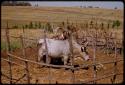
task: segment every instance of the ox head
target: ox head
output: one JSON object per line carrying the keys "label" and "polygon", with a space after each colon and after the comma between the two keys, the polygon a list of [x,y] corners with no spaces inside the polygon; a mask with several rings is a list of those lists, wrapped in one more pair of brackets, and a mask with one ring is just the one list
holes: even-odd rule
{"label": "ox head", "polygon": [[86,50],[88,43],[87,41],[82,48],[81,46],[81,50],[83,54],[83,58],[87,61],[91,59],[87,50]]}
{"label": "ox head", "polygon": [[44,39],[39,39],[37,43],[37,47],[41,47],[44,42]]}
{"label": "ox head", "polygon": [[67,31],[63,31],[63,34],[62,34],[64,38],[64,39],[68,39],[70,35],[71,34]]}

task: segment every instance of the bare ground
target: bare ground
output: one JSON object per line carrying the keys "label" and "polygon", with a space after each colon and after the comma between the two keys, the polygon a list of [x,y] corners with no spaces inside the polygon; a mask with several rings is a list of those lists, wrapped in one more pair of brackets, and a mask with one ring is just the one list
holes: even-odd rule
{"label": "bare ground", "polygon": [[[30,63],[29,64],[30,79],[31,83],[36,83],[36,82],[40,84],[49,83],[48,78],[48,71],[49,71],[47,67],[39,68],[38,69],[38,65]],[[52,68],[50,69],[51,73],[51,83],[72,83],[71,80],[72,74],[71,70],[60,69],[54,68]],[[93,67],[89,67],[89,69],[88,70],[84,69],[81,69],[77,70],[74,72],[75,76],[75,80],[77,83],[80,82],[92,79],[93,77]],[[16,79],[17,79],[24,75],[26,72],[23,67],[18,66],[13,64],[12,67],[12,77]],[[97,77],[101,77],[105,74],[109,75],[110,74],[112,73],[114,68],[114,64],[106,64],[104,65],[105,69],[101,69],[97,71]],[[96,54],[96,58],[97,62],[100,62],[112,60],[112,61],[114,60],[114,56],[113,54],[109,56],[108,56],[102,52],[101,51],[97,51]],[[33,48],[26,48],[26,54],[29,60],[37,61],[37,50],[34,46]],[[1,67],[2,73],[9,76],[9,64],[5,61],[2,60],[1,63]],[[80,64],[78,65],[85,64],[91,64],[92,62],[92,60],[88,61],[85,61],[79,58],[75,59],[75,64]],[[98,80],[97,83],[106,84],[108,83],[111,84],[111,78],[113,78],[114,77],[109,77],[109,78]],[[117,72],[119,73],[123,73],[123,65],[123,61],[119,62],[118,61],[117,68]],[[118,75],[117,74],[115,83],[122,83],[123,81],[123,74],[122,75]],[[17,49],[11,53],[14,54],[18,56],[21,56],[21,49]],[[9,83],[9,79],[3,76],[1,76],[2,83]],[[19,64],[25,65],[25,63],[24,62],[17,59],[13,58],[13,61]],[[24,77],[24,78],[17,82],[17,83],[26,84],[27,82],[26,77]],[[4,58],[8,59],[5,51],[1,51],[1,57]],[[93,54],[93,51],[90,47],[89,50],[90,56],[94,55]],[[118,59],[123,59],[123,56],[119,55],[118,54]],[[14,80],[13,80],[14,82],[16,81]]]}

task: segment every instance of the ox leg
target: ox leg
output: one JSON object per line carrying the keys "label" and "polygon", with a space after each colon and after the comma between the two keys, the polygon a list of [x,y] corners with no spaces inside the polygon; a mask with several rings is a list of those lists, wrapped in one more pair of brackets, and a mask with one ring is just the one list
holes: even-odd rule
{"label": "ox leg", "polygon": [[46,56],[47,62],[45,63],[50,64],[51,62],[51,57],[49,55],[48,58]]}
{"label": "ox leg", "polygon": [[[39,53],[38,58],[38,62],[40,63],[44,63],[44,57],[46,56],[41,53]],[[39,65],[38,68],[43,67],[42,65]]]}
{"label": "ox leg", "polygon": [[68,60],[68,56],[64,56],[64,65],[67,65]]}
{"label": "ox leg", "polygon": [[[41,63],[41,59],[42,60],[40,55],[39,57],[38,55],[38,63]],[[43,67],[40,65],[38,65],[38,68]]]}
{"label": "ox leg", "polygon": [[[45,62],[46,64],[50,64],[51,62],[51,57],[49,55],[48,58],[45,54]],[[46,65],[45,67],[47,67]]]}
{"label": "ox leg", "polygon": [[[38,56],[38,61],[39,63],[43,63],[43,57],[41,55],[39,58]],[[42,65],[39,65],[38,68],[43,67]]]}
{"label": "ox leg", "polygon": [[41,56],[43,56],[39,53],[38,55],[37,62],[40,62],[41,60]]}

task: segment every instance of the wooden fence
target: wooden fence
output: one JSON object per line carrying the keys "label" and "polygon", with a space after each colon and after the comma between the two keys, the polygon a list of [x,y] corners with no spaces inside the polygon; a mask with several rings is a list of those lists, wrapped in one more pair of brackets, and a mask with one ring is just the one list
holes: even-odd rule
{"label": "wooden fence", "polygon": [[[52,80],[51,72],[51,68],[55,67],[58,68],[66,68],[70,69],[72,73],[71,78],[71,80],[73,84],[76,83],[87,83],[91,82],[95,84],[96,84],[96,81],[102,79],[112,76],[114,77],[111,79],[112,83],[114,83],[117,75],[120,75],[124,73],[117,73],[117,62],[119,62],[123,61],[122,59],[120,60],[117,59],[116,42],[115,43],[115,57],[114,55],[115,61],[113,61],[109,60],[111,61],[100,62],[103,64],[107,64],[114,63],[114,68],[115,68],[113,73],[110,75],[105,75],[99,78],[97,78],[96,67],[99,64],[97,63],[96,62],[96,38],[98,38],[93,36],[93,45],[92,43],[93,49],[93,63],[91,64],[83,65],[79,67],[75,67],[74,64],[73,57],[74,59],[72,44],[72,37],[71,35],[69,40],[70,44],[71,49],[70,47],[70,49],[72,58],[71,59],[72,61],[71,66],[58,65],[54,65],[46,63],[41,63],[30,60],[27,59],[27,57],[25,49],[25,39],[33,40],[36,41],[36,39],[30,39],[28,38],[24,35],[22,35],[18,37],[13,36],[9,35],[9,30],[7,26],[6,30],[7,46],[7,51],[8,59],[1,58],[3,62],[4,61],[7,61],[9,64],[9,76],[6,75],[1,72],[2,76],[3,76],[7,77],[10,81],[10,84],[15,84],[23,78],[26,77],[27,79],[27,84],[28,84],[32,83],[30,82],[29,67],[29,63],[37,64],[38,65],[47,66],[49,71],[47,72],[49,72],[48,76],[49,84],[51,84],[51,78]],[[75,81],[75,76],[74,71],[84,68],[86,68],[87,67],[93,67],[93,78],[92,80],[88,80],[80,82]],[[10,41],[10,37],[19,38],[20,38],[22,45],[22,50],[23,58],[20,57],[15,55],[11,54]],[[12,78],[12,64],[13,64],[23,67],[25,69],[26,73],[18,79],[16,79]],[[12,58],[15,58],[25,62],[25,65],[21,65],[13,61]],[[44,38],[46,44],[46,32]],[[47,43],[46,45],[46,49],[47,51]],[[48,54],[46,51],[47,57],[48,55]],[[13,80],[16,80],[14,83]],[[25,35],[25,31],[23,31],[24,33]],[[47,61],[48,63],[48,59],[46,59]]]}

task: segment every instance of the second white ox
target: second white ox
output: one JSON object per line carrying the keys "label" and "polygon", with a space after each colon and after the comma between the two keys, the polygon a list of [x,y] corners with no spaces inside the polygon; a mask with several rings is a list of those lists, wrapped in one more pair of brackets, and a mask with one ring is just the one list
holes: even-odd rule
{"label": "second white ox", "polygon": [[[49,64],[51,60],[51,58],[57,58],[61,57],[63,59],[64,63],[64,65],[66,65],[69,58],[70,52],[71,54],[70,49],[70,45],[68,39],[64,40],[60,40],[50,39],[46,38],[46,40],[48,52]],[[46,54],[45,44],[44,39],[40,39],[38,42],[38,45],[40,45],[40,47],[38,51],[38,59],[39,63],[41,60],[43,63],[43,56],[47,55]],[[84,60],[89,60],[89,56],[84,49],[86,47],[82,47],[73,40],[72,41],[73,45],[73,49],[74,47],[78,49],[76,50],[78,50],[80,55],[82,55],[82,58],[86,59]]]}

